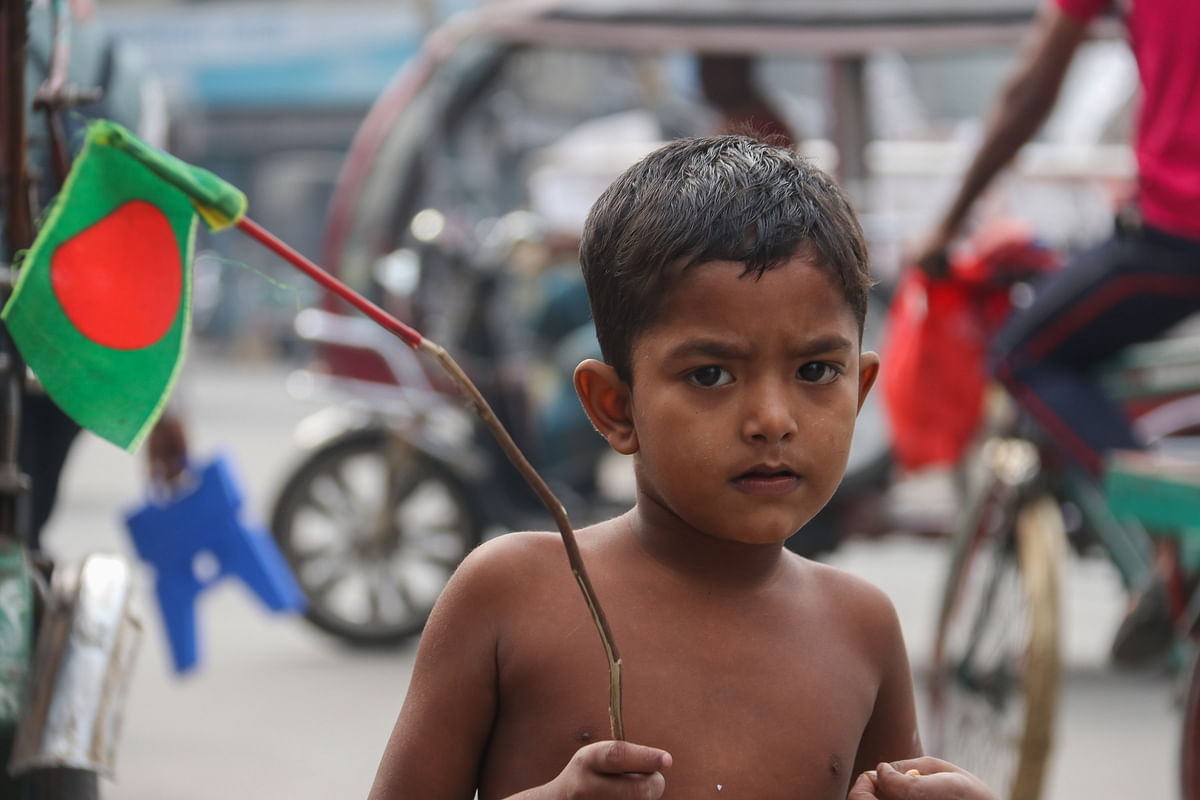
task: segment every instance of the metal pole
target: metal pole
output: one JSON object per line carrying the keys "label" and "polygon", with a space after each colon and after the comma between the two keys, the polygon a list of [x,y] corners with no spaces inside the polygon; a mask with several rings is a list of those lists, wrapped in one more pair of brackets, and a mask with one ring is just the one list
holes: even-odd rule
{"label": "metal pole", "polygon": [[852,203],[858,207],[865,202],[865,190],[866,168],[864,155],[868,123],[865,90],[865,58],[856,54],[832,58],[830,64],[834,113],[834,139],[838,154],[837,176]]}
{"label": "metal pole", "polygon": [[[5,218],[5,235],[10,255],[30,247],[34,237],[29,178],[26,167],[25,62],[26,57],[27,13],[25,0],[5,0],[0,46],[0,62],[3,66],[3,104],[0,108],[0,155],[3,159]],[[18,507],[21,494],[28,489],[28,477],[21,473],[17,460],[25,371],[25,364],[4,327],[0,326],[5,363],[0,366],[0,400],[3,404],[3,416],[0,420],[0,541],[15,538],[26,533],[18,530]],[[6,302],[11,290],[11,280],[5,280],[0,287],[0,300]]]}
{"label": "metal pole", "polygon": [[[31,667],[32,630],[32,576],[23,553],[29,532],[17,530],[22,520],[18,512],[21,495],[28,487],[28,478],[21,474],[17,460],[25,366],[4,326],[0,323],[0,500],[0,554],[4,555],[0,583],[23,601],[0,611],[11,645],[5,653],[0,685],[7,691],[18,690],[22,695]],[[3,181],[4,231],[9,257],[32,244],[34,231],[28,174],[26,170],[25,96],[24,88],[27,26],[26,0],[5,0],[0,17],[0,175]],[[13,729],[6,728],[0,735],[0,800],[22,800],[28,796],[26,781],[10,776],[6,767],[13,743]],[[12,288],[10,265],[0,263],[5,275],[0,277],[0,304],[6,303]],[[6,716],[12,715],[17,709],[6,709]],[[16,723],[15,715],[7,723]]]}

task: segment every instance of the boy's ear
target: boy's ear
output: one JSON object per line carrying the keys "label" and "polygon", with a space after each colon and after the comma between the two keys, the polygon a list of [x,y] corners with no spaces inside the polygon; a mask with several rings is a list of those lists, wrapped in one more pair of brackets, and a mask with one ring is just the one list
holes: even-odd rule
{"label": "boy's ear", "polygon": [[870,350],[860,353],[859,370],[859,387],[858,410],[860,411],[868,395],[878,376],[880,367],[880,360],[878,355]]}
{"label": "boy's ear", "polygon": [[632,419],[630,387],[619,378],[614,368],[603,362],[593,359],[587,359],[578,365],[574,373],[574,384],[582,405],[595,428],[604,436],[612,448],[623,455],[630,455],[638,451],[638,442]]}

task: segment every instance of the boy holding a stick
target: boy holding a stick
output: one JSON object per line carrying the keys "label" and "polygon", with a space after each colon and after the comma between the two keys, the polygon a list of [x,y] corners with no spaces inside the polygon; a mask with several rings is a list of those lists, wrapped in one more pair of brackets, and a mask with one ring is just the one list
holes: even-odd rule
{"label": "boy holding a stick", "polygon": [[466,558],[442,594],[422,638],[408,694],[382,760],[371,797],[461,800],[501,798],[743,798],[761,800],[995,798],[974,776],[921,754],[909,667],[896,614],[884,593],[859,578],[791,554],[782,544],[828,502],[843,474],[857,414],[879,371],[877,355],[860,350],[869,281],[867,248],[854,213],[833,180],[790,151],[742,136],[720,136],[669,143],[624,172],[595,203],[584,230],[581,259],[604,361],[585,360],[575,372],[576,389],[595,427],[617,452],[633,455],[638,501],[628,513],[578,532],[578,546],[625,670],[612,701],[601,648],[558,535],[517,532],[488,541]]}

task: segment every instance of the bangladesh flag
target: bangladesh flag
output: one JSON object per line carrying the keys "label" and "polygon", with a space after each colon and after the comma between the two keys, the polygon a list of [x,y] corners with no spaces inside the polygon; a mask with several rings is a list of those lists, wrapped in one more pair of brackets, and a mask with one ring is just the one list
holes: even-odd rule
{"label": "bangladesh flag", "polygon": [[89,124],[87,140],[34,243],[24,257],[15,291],[0,315],[23,357],[53,401],[77,423],[129,451],[135,450],[161,414],[181,366],[190,327],[191,261],[197,212],[214,231],[235,224],[245,211],[246,200],[240,191],[215,176],[147,146],[115,122],[99,121]]}

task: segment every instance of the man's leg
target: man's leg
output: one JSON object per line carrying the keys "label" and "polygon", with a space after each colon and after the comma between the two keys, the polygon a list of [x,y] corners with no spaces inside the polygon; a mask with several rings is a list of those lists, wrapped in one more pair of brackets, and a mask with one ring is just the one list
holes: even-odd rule
{"label": "man's leg", "polygon": [[1100,476],[1105,451],[1143,447],[1123,410],[1104,393],[1095,376],[1096,367],[1130,344],[1158,338],[1163,332],[1200,309],[1200,243],[1119,234],[1097,248],[1080,255],[1038,289],[1033,305],[1015,313],[998,336],[993,352],[997,377],[1061,450],[1092,477]]}
{"label": "man's leg", "polygon": [[59,480],[70,447],[81,428],[68,417],[47,397],[39,394],[27,396],[22,411],[21,438],[19,444],[19,460],[22,471],[29,475],[31,483],[29,504],[31,508],[30,533],[30,547],[36,552],[41,549],[40,534],[54,507]]}

